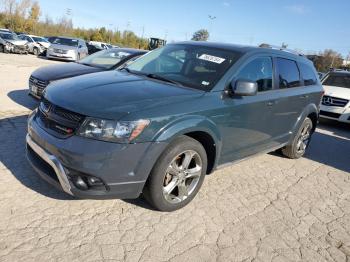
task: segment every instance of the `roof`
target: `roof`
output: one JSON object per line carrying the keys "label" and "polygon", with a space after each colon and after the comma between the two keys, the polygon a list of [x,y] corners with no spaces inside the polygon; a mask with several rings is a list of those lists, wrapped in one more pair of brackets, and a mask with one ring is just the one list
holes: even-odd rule
{"label": "roof", "polygon": [[[147,50],[138,49],[132,48],[110,48],[114,50],[129,52],[130,53],[146,53],[149,51]],[[108,50],[110,50],[109,48]]]}
{"label": "roof", "polygon": [[198,46],[214,48],[243,53],[242,54],[250,52],[260,52],[262,51],[267,53],[276,54],[274,55],[279,54],[284,56],[288,56],[296,60],[304,60],[302,61],[313,63],[303,55],[299,54],[298,54],[290,50],[272,48],[270,47],[259,47],[255,46],[241,45],[226,43],[211,42],[203,41],[186,41],[182,42],[178,42],[173,44],[182,44]]}
{"label": "roof", "polygon": [[181,42],[177,42],[174,44],[184,44],[198,46],[206,47],[217,48],[227,50],[240,52],[244,53],[257,48],[258,47],[240,45],[227,43],[212,42],[204,41],[185,41]]}
{"label": "roof", "polygon": [[327,74],[338,75],[340,76],[341,75],[350,75],[350,71],[342,70],[334,70],[336,71],[331,71]]}

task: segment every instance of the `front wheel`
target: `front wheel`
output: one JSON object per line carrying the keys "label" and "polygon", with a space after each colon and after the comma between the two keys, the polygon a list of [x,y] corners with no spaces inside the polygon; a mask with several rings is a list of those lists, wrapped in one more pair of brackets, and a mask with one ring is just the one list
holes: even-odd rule
{"label": "front wheel", "polygon": [[305,153],[310,141],[313,131],[313,124],[310,118],[306,117],[295,136],[291,144],[288,145],[284,148],[282,150],[283,155],[287,156],[288,158],[295,159],[302,157]]}
{"label": "front wheel", "polygon": [[34,48],[33,50],[33,54],[36,56],[40,55],[39,54],[39,49],[38,48]]}
{"label": "front wheel", "polygon": [[147,201],[158,210],[163,211],[173,211],[181,208],[188,204],[195,196],[198,192],[203,182],[206,173],[207,165],[207,157],[206,152],[202,145],[197,141],[187,136],[182,136],[175,139],[165,151],[158,160],[151,173],[146,185],[143,193]]}

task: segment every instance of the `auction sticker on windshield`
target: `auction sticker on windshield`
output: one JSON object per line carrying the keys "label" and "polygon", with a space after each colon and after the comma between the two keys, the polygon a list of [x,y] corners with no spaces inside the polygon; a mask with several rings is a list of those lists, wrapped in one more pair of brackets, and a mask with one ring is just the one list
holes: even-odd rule
{"label": "auction sticker on windshield", "polygon": [[202,54],[202,55],[198,57],[199,59],[208,61],[213,62],[219,64],[220,64],[226,60],[223,58],[218,57],[206,54]]}

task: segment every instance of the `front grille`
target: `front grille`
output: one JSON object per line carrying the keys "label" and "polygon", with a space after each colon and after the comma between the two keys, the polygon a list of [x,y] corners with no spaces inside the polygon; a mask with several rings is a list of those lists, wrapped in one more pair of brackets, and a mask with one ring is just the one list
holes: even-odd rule
{"label": "front grille", "polygon": [[338,118],[342,115],[341,114],[330,112],[325,111],[321,110],[320,113],[320,115],[326,116],[334,118]]}
{"label": "front grille", "polygon": [[41,80],[32,76],[30,76],[29,82],[30,86],[36,86],[37,90],[37,91],[36,95],[41,96],[42,96],[42,94],[44,90],[47,86],[48,85],[48,81]]}
{"label": "front grille", "polygon": [[330,96],[325,95],[322,99],[322,105],[331,106],[342,107],[346,106],[349,101],[350,100],[338,98]]}
{"label": "front grille", "polygon": [[39,170],[53,179],[57,182],[59,182],[59,181],[54,169],[45,161],[29,146],[27,144],[27,150],[28,156],[33,164],[35,165],[35,167],[39,169]]}
{"label": "front grille", "polygon": [[38,115],[41,121],[41,124],[47,129],[52,131],[51,133],[59,137],[67,137],[73,135],[83,121],[85,117],[83,115],[76,113],[55,105],[48,101],[47,99],[43,98],[39,106]]}
{"label": "front grille", "polygon": [[63,54],[67,54],[68,50],[58,49],[56,49],[56,48],[52,50],[56,53]]}

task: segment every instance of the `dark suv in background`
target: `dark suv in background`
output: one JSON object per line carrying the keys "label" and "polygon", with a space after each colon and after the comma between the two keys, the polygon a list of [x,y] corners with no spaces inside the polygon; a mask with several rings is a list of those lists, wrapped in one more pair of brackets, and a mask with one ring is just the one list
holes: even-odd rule
{"label": "dark suv in background", "polygon": [[74,196],[86,198],[136,198],[142,193],[156,209],[170,211],[183,207],[193,199],[202,185],[204,177],[218,168],[256,154],[280,149],[289,158],[299,158],[304,154],[317,123],[320,102],[323,90],[312,63],[303,56],[270,48],[260,48],[203,42],[183,42],[166,46],[146,54],[121,71],[103,72],[80,76],[50,84],[45,92],[39,108],[31,114],[28,121],[27,156],[35,170],[47,181]]}

